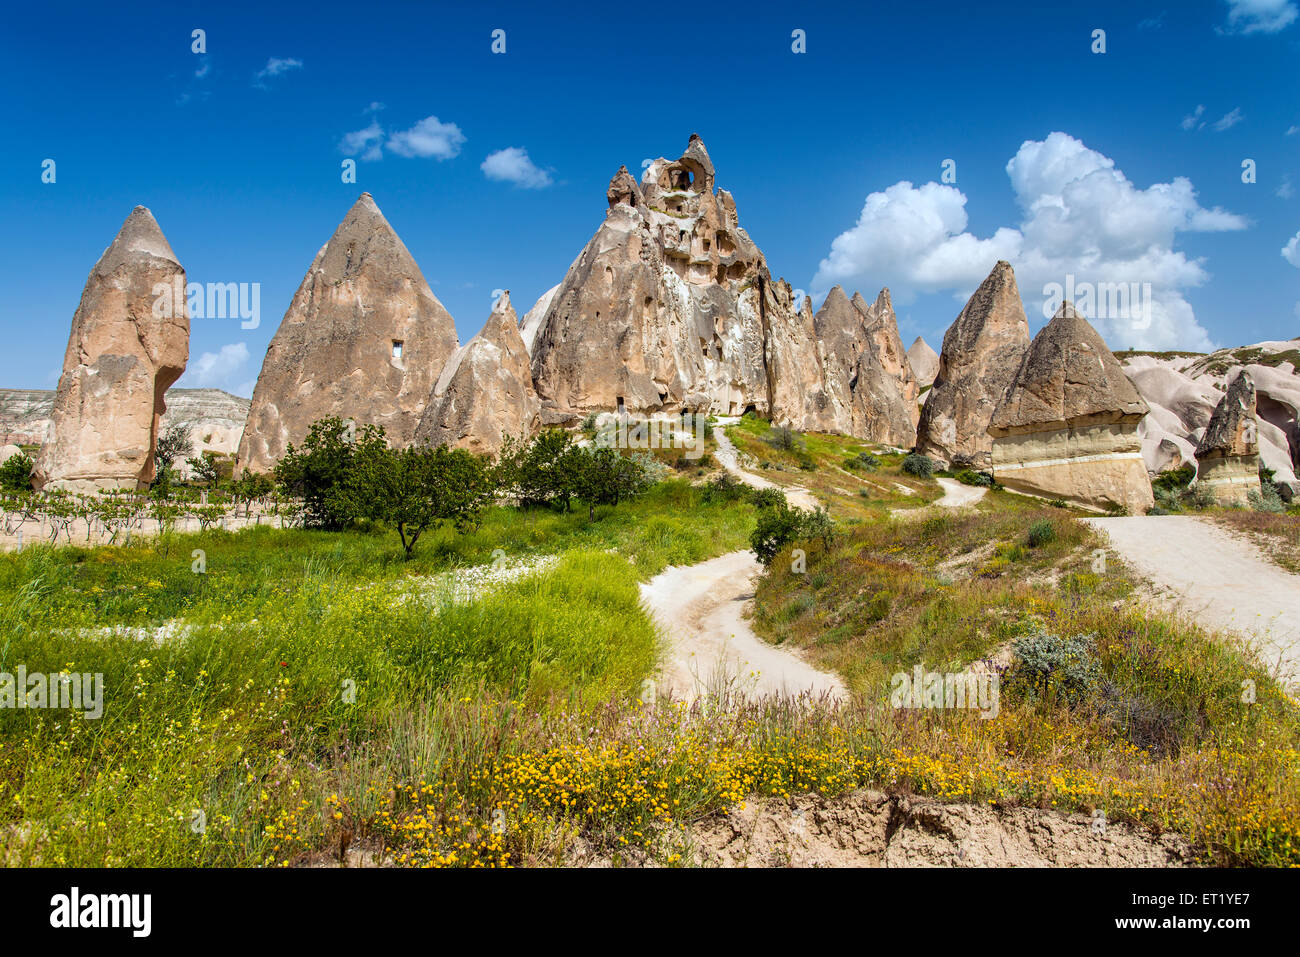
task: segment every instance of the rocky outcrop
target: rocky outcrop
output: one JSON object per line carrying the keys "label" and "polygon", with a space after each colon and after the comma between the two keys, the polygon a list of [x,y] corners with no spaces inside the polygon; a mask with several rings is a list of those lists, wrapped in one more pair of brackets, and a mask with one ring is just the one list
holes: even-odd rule
{"label": "rocky outcrop", "polygon": [[520,333],[525,346],[531,356],[536,339],[551,303],[560,286],[558,284],[545,292],[525,314],[520,322]]}
{"label": "rocky outcrop", "polygon": [[153,479],[155,470],[153,454],[167,388],[181,376],[188,358],[189,324],[185,303],[185,273],[149,209],[138,205],[91,271],[76,310],[51,415],[51,440],[40,449],[34,476],[34,485],[81,491],[142,487]]}
{"label": "rocky outcrop", "polygon": [[901,343],[888,289],[882,289],[874,303],[869,304],[857,293],[850,299],[838,285],[831,289],[814,319],[815,336],[822,351],[823,389],[837,412],[822,431],[842,432],[885,444],[909,448],[914,444],[919,388]]}
{"label": "rocky outcrop", "polygon": [[1128,353],[1121,358],[1125,370],[1151,409],[1140,428],[1146,465],[1152,474],[1183,464],[1196,465],[1195,451],[1214,411],[1232,381],[1243,371],[1251,376],[1256,392],[1258,454],[1261,464],[1274,472],[1273,479],[1284,498],[1292,498],[1300,488],[1295,469],[1300,465],[1300,427],[1296,427],[1300,406],[1300,377],[1295,370],[1300,358],[1300,340],[1259,342],[1252,345],[1222,349],[1206,355],[1183,353]]}
{"label": "rocky outcrop", "polygon": [[700,137],[692,136],[686,151],[678,160],[657,159],[646,169],[639,184],[621,167],[607,190],[608,211],[602,225],[569,270],[541,320],[532,352],[532,371],[546,421],[574,421],[590,411],[673,412],[687,409],[739,414],[751,408],[764,415],[771,413],[770,375],[765,348],[770,309],[779,308],[763,256],[738,223],[735,202],[726,191],[714,191],[715,171]]}
{"label": "rocky outcrop", "polygon": [[1058,498],[1099,509],[1123,508],[1138,516],[1153,504],[1151,487],[1142,457],[1138,425],[1150,409],[1094,328],[1065,301],[1053,319],[1036,335],[1009,388],[994,411],[988,430],[992,436],[992,470],[997,481],[1010,489],[1050,498]]}
{"label": "rocky outcrop", "polygon": [[1195,452],[1198,465],[1197,483],[1212,489],[1221,504],[1248,504],[1250,491],[1259,492],[1258,425],[1256,411],[1256,391],[1251,376],[1245,371],[1239,373],[1215,409]]}
{"label": "rocky outcrop", "polygon": [[393,446],[410,445],[441,370],[458,345],[452,317],[433,294],[415,262],[368,193],[363,193],[312,263],[269,346],[254,392],[235,467],[267,472],[291,444],[301,442],[313,421],[330,416],[383,427]]}
{"label": "rocky outcrop", "polygon": [[532,385],[528,354],[507,290],[497,301],[482,331],[453,355],[440,375],[415,436],[417,442],[434,446],[444,444],[466,448],[474,452],[494,455],[500,451],[504,437],[526,438],[537,424],[540,404]]}
{"label": "rocky outcrop", "polygon": [[907,350],[907,356],[919,387],[923,389],[932,386],[937,376],[938,372],[940,357],[925,341],[922,337],[918,336]]}
{"label": "rocky outcrop", "polygon": [[917,451],[946,464],[972,465],[987,469],[991,461],[992,439],[987,430],[995,409],[1014,379],[1030,344],[1029,328],[1011,264],[1000,260],[965,305],[944,336],[937,373],[923,406],[917,430]]}

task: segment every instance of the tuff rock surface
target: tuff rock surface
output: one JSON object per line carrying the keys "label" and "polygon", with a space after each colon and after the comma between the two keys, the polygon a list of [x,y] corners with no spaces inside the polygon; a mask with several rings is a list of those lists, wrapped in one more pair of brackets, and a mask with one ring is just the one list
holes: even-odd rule
{"label": "tuff rock surface", "polygon": [[149,209],[137,205],[91,271],[76,310],[51,415],[50,442],[43,445],[36,462],[34,485],[85,492],[116,488],[137,489],[154,479],[154,446],[165,405],[164,393],[181,375],[188,359],[189,323],[184,297],[185,273]]}
{"label": "tuff rock surface", "polygon": [[937,377],[940,359],[939,355],[922,337],[918,336],[907,350],[908,359],[919,387],[924,388],[931,386]]}
{"label": "tuff rock surface", "polygon": [[1257,396],[1252,378],[1248,372],[1242,371],[1236,377],[1214,411],[1195,452],[1198,467],[1197,482],[1212,489],[1221,503],[1248,504],[1250,491],[1259,492]]}
{"label": "tuff rock surface", "polygon": [[235,467],[267,472],[291,444],[301,443],[313,421],[331,416],[384,427],[391,445],[410,445],[439,374],[458,345],[452,317],[433,294],[416,263],[368,193],[363,193],[312,263],[269,346],[254,392]]}
{"label": "tuff rock surface", "polygon": [[540,404],[532,384],[527,349],[507,290],[499,297],[482,331],[450,358],[440,376],[415,435],[416,442],[434,446],[445,444],[467,448],[474,452],[494,455],[500,450],[504,437],[527,438],[538,422]]}
{"label": "tuff rock surface", "polygon": [[1051,498],[1059,498],[1100,509],[1123,508],[1138,516],[1153,504],[1153,495],[1142,456],[1137,426],[1150,409],[1097,332],[1068,302],[1064,302],[1053,319],[1036,335],[1011,384],[995,410],[988,429],[993,437],[992,466],[995,479],[1010,489]]}
{"label": "tuff rock surface", "polygon": [[967,302],[945,334],[935,378],[922,408],[918,426],[917,451],[946,464],[962,464],[987,468],[991,461],[992,439],[987,430],[995,409],[1008,390],[1030,345],[1029,327],[1011,264],[1000,260]]}

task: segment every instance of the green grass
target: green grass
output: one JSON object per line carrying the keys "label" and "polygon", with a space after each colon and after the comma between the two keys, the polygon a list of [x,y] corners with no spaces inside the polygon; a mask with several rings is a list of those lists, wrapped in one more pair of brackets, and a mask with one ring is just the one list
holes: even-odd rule
{"label": "green grass", "polygon": [[[491,563],[501,552],[510,557],[556,553],[570,549],[612,550],[633,560],[637,576],[648,579],[668,565],[696,561],[745,546],[754,523],[752,506],[704,505],[700,491],[683,480],[669,480],[633,502],[596,508],[596,521],[589,521],[585,506],[566,514],[544,509],[522,510],[505,506],[487,510],[478,528],[465,534],[445,527],[422,536],[412,561],[405,563],[396,534],[381,529],[332,533],[255,526],[235,533],[216,531],[136,539],[126,547],[40,547],[0,556],[0,609],[24,588],[36,588],[37,599],[27,606],[28,621],[74,627],[113,625],[156,625],[168,619],[236,609],[252,618],[284,601],[312,576],[326,575],[335,582],[357,584],[425,576],[453,568]],[[204,551],[206,574],[192,572],[194,550]]]}

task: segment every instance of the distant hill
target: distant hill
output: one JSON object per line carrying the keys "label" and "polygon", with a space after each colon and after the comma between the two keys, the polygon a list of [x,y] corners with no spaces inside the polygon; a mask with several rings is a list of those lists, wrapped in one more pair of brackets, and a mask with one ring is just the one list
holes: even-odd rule
{"label": "distant hill", "polygon": [[[203,451],[234,454],[237,449],[250,404],[250,399],[238,397],[219,389],[184,389],[172,388],[165,393],[166,411],[162,420],[163,428],[180,423],[188,423],[192,426],[196,455]],[[43,445],[50,437],[54,390],[0,389],[0,444],[29,445]]]}

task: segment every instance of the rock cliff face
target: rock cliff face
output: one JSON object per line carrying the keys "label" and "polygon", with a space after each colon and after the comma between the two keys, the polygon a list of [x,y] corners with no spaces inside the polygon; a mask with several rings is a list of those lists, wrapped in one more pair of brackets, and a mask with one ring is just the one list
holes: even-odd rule
{"label": "rock cliff face", "polygon": [[1143,459],[1137,426],[1149,409],[1094,328],[1066,301],[1051,321],[1036,335],[1011,385],[992,416],[989,429],[993,437],[992,466],[996,480],[1011,489],[1103,509],[1122,507],[1135,515],[1144,514],[1154,501]]}
{"label": "rock cliff face", "polygon": [[751,410],[798,429],[851,432],[882,441],[908,443],[915,418],[900,409],[917,390],[887,300],[836,314],[834,346],[818,340],[826,323],[813,317],[806,301],[797,308],[789,284],[772,279],[762,253],[739,224],[735,202],[727,191],[715,190],[715,170],[701,139],[694,135],[681,158],[653,160],[638,182],[622,167],[608,187],[606,219],[553,294],[548,294],[524,323],[526,345],[531,341],[532,371],[545,423],[573,422],[590,412],[625,410],[636,414],[676,414],[686,409],[734,416]]}
{"label": "rock cliff face", "polygon": [[944,337],[937,373],[922,410],[918,427],[917,451],[948,464],[968,464],[987,469],[991,461],[992,439],[987,430],[994,411],[1013,381],[1030,344],[1029,328],[1011,264],[1000,260],[966,304]]}
{"label": "rock cliff face", "polygon": [[290,443],[301,443],[311,423],[329,415],[384,427],[392,445],[410,445],[441,370],[458,345],[453,319],[433,294],[418,267],[369,194],[364,192],[312,263],[267,351],[253,396],[247,424],[240,445],[236,467],[268,472]]}
{"label": "rock cliff face", "polygon": [[86,492],[115,488],[136,489],[154,478],[153,452],[167,388],[181,376],[188,358],[189,324],[184,295],[185,273],[149,209],[138,205],[91,271],[76,312],[51,415],[51,441],[43,446],[36,462],[34,485]]}
{"label": "rock cliff face", "polygon": [[1247,505],[1250,491],[1260,492],[1258,452],[1258,425],[1256,411],[1257,400],[1255,387],[1249,373],[1242,371],[1236,376],[1224,397],[1216,407],[1195,452],[1198,465],[1197,483],[1213,489],[1220,503]]}
{"label": "rock cliff face", "polygon": [[888,290],[884,289],[870,306],[857,292],[850,299],[838,285],[831,289],[814,319],[814,329],[823,360],[822,387],[835,413],[824,419],[822,431],[843,432],[886,444],[911,448],[916,438],[918,385],[901,344]]}
{"label": "rock cliff face", "polygon": [[1293,498],[1300,486],[1295,473],[1300,464],[1300,376],[1295,369],[1300,361],[1300,340],[1269,341],[1203,354],[1129,354],[1122,357],[1122,365],[1152,410],[1142,422],[1143,452],[1148,470],[1153,474],[1182,464],[1197,464],[1196,447],[1201,442],[1215,408],[1224,397],[1229,384],[1243,372],[1250,375],[1256,394],[1258,461],[1275,472],[1274,478],[1284,498]]}
{"label": "rock cliff face", "polygon": [[416,433],[416,442],[434,446],[445,444],[467,448],[472,451],[494,455],[500,450],[504,436],[526,438],[537,425],[540,405],[531,381],[528,353],[507,291],[498,299],[482,331],[448,361],[439,378]]}
{"label": "rock cliff face", "polygon": [[770,413],[770,379],[764,349],[770,309],[779,308],[762,254],[739,225],[734,201],[728,193],[714,190],[715,171],[702,141],[695,135],[678,160],[657,159],[645,170],[640,184],[622,167],[609,184],[606,220],[570,268],[540,322],[532,350],[532,371],[546,422],[572,421],[591,411],[676,412],[686,409],[738,414],[750,407],[765,415]]}
{"label": "rock cliff face", "polygon": [[925,388],[932,385],[937,376],[939,365],[939,356],[922,337],[918,336],[907,350],[907,356],[920,388]]}

